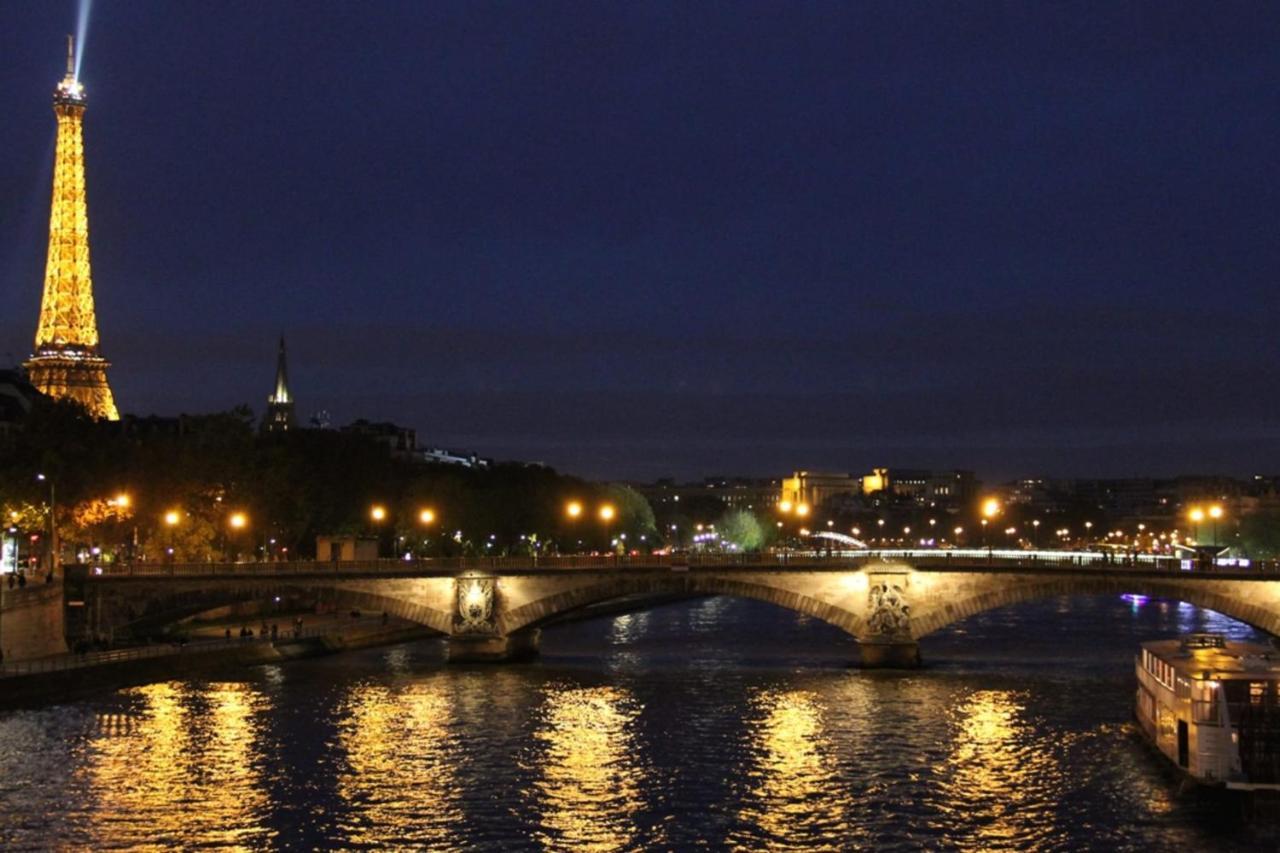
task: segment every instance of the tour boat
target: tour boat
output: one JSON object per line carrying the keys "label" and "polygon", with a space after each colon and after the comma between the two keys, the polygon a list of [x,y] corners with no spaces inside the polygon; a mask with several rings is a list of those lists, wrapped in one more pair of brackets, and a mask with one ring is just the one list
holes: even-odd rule
{"label": "tour boat", "polygon": [[1217,634],[1191,634],[1180,639],[1143,643],[1135,662],[1138,683],[1135,713],[1142,731],[1153,744],[1192,780],[1204,785],[1240,790],[1280,790],[1280,653],[1268,645],[1229,640]]}

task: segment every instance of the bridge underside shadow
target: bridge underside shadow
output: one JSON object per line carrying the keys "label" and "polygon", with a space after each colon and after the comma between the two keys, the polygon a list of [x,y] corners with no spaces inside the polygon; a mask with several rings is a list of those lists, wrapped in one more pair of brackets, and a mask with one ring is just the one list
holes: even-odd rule
{"label": "bridge underside shadow", "polygon": [[87,599],[79,624],[68,619],[67,630],[69,640],[110,638],[118,641],[143,640],[161,634],[182,622],[202,615],[254,604],[252,611],[241,611],[250,620],[275,612],[318,612],[380,614],[426,627],[443,635],[450,633],[450,615],[414,600],[361,588],[309,583],[269,582],[250,582],[231,585],[190,585],[158,592],[144,585]]}

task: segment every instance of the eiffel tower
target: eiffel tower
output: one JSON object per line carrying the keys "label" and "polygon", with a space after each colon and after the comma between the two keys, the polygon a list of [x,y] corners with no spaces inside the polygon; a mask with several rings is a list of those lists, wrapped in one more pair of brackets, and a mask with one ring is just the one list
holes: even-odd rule
{"label": "eiffel tower", "polygon": [[110,363],[100,355],[90,269],[82,126],[86,101],[83,87],[74,75],[73,42],[68,36],[67,74],[55,90],[53,104],[58,126],[47,261],[41,310],[32,357],[25,364],[31,384],[50,397],[78,401],[94,418],[112,420],[120,418],[105,374]]}

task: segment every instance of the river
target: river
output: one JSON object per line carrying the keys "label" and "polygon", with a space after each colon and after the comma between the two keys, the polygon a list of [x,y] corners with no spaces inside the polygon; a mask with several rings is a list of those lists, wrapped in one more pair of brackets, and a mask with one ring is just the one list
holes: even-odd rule
{"label": "river", "polygon": [[865,672],[846,666],[857,655],[852,641],[825,623],[760,603],[718,596],[548,629],[538,663],[476,668],[446,667],[438,640],[239,671],[223,681],[175,681],[128,689],[68,705],[0,713],[0,849],[194,846],[305,849],[739,849],[1016,850],[1277,849],[1277,821],[1242,822],[1217,799],[1178,794],[1176,780],[1132,732],[1133,654],[1139,642],[1192,630],[1217,630],[1238,638],[1258,638],[1251,628],[1179,602],[1112,597],[1061,598],[992,611],[938,633],[921,644],[927,668],[909,673]]}

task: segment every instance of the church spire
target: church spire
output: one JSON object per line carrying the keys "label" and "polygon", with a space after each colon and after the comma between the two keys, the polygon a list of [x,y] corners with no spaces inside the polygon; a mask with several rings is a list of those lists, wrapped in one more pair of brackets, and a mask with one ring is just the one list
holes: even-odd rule
{"label": "church spire", "polygon": [[286,347],[283,333],[279,340],[279,344],[274,393],[268,397],[268,407],[262,428],[268,431],[285,431],[294,428],[294,402],[288,387]]}

